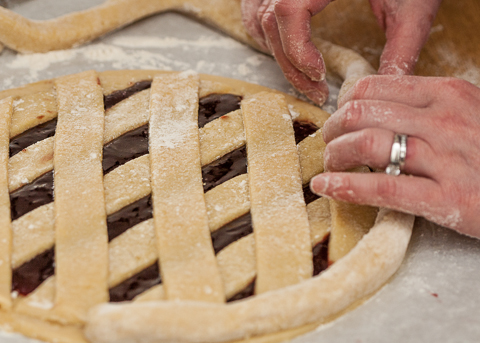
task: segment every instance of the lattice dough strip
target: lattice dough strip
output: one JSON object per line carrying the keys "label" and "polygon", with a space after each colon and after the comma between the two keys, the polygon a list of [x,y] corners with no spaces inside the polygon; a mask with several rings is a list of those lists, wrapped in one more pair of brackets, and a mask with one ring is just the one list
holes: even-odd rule
{"label": "lattice dough strip", "polygon": [[52,202],[36,209],[15,220],[12,222],[13,234],[12,268],[15,269],[19,267],[24,263],[29,261],[39,254],[53,247],[55,241],[54,218],[54,203]]}
{"label": "lattice dough strip", "polygon": [[[149,155],[145,155],[124,164],[115,169],[104,177],[105,196],[107,216],[151,193]],[[208,201],[207,205],[211,230],[219,227],[225,223],[249,211],[248,195],[242,195],[245,191],[238,189],[235,192],[235,202],[229,203],[233,206]],[[316,174],[323,171],[323,164],[312,162],[322,156],[325,145],[321,136],[318,132],[315,136],[308,137],[297,145],[304,184],[309,181],[308,176]],[[30,245],[25,244],[25,251],[18,255],[14,248],[14,256],[15,266],[19,266],[37,254],[45,250],[47,246],[43,240],[34,242]],[[50,138],[49,142],[35,143],[45,147],[34,154],[30,147],[26,152],[21,154],[22,160],[29,160],[38,161],[51,159],[52,152],[49,147],[53,143]],[[37,220],[23,220],[19,217],[14,223],[14,237],[18,236],[17,230],[27,230],[24,226],[40,224],[39,231],[43,224]],[[26,173],[33,169],[22,168],[16,155],[10,159],[10,171],[19,170]],[[222,210],[231,213],[231,217],[216,217],[216,213],[222,215],[215,210],[217,205],[222,205]],[[44,215],[45,225],[53,221],[53,215],[46,210],[36,210],[45,211]],[[215,188],[206,194],[207,200],[211,191],[218,192],[224,188],[228,195],[229,188],[228,184]],[[320,149],[317,154],[309,152],[309,149],[317,147]],[[19,174],[11,172],[9,178],[16,177],[20,179]],[[217,130],[213,123],[223,123],[218,119],[213,121],[211,127]],[[236,204],[243,204],[240,208]],[[49,247],[54,246],[52,241]],[[14,241],[21,242],[15,238]]]}
{"label": "lattice dough strip", "polygon": [[11,309],[11,298],[10,294],[11,290],[10,286],[12,277],[11,265],[12,243],[12,228],[11,224],[8,173],[9,140],[10,134],[10,126],[13,109],[13,98],[7,98],[0,101],[0,308],[7,309]]}
{"label": "lattice dough strip", "polygon": [[12,192],[27,184],[32,182],[37,178],[53,169],[54,137],[50,137],[32,145],[20,152],[10,158],[9,163],[9,190]]}
{"label": "lattice dough strip", "polygon": [[150,89],[146,89],[130,96],[107,110],[105,113],[105,129],[104,144],[105,144],[117,138],[128,131],[133,130],[148,123],[149,115],[148,109],[150,96]]}
{"label": "lattice dough strip", "polygon": [[114,239],[109,244],[109,277],[108,282],[109,288],[115,287],[125,280],[143,270],[154,263],[158,258],[155,229],[153,219],[149,219],[134,226]]}
{"label": "lattice dough strip", "polygon": [[[144,155],[117,168],[105,176],[105,190],[107,214],[113,213],[133,202],[151,193],[149,181],[150,177],[149,156]],[[12,157],[9,162],[9,183],[10,191],[16,190],[23,185],[31,182],[53,168],[53,138],[48,138],[29,147],[23,152]],[[227,153],[236,145],[245,144],[243,130],[232,130],[237,124],[224,126],[224,119],[217,119],[204,127],[200,132],[202,166],[211,162],[212,157]],[[322,157],[325,146],[321,134],[316,134],[308,137],[298,144],[298,149],[302,172],[303,184],[307,183],[311,177],[323,171]],[[221,136],[220,131],[232,129],[231,139],[239,142],[232,145],[228,141],[228,136],[224,135],[227,140],[214,141],[214,132]],[[231,114],[235,117],[232,121],[227,120],[227,123],[237,122],[238,111]],[[226,151],[221,149],[226,147]]]}
{"label": "lattice dough strip", "polygon": [[[350,252],[369,230],[374,225],[378,212],[378,208],[362,205],[353,204],[330,199],[330,206],[332,222],[332,228],[329,241],[328,258],[329,262],[334,263]],[[351,171],[367,173],[370,172],[367,167],[357,167]]]}
{"label": "lattice dough strip", "polygon": [[263,92],[242,101],[242,108],[247,147],[249,189],[252,220],[254,229],[258,278],[254,287],[257,294],[285,287],[302,281],[311,277],[313,269],[308,218],[302,188],[302,180],[299,159],[295,141],[292,121],[284,96],[276,94]]}
{"label": "lattice dough strip", "polygon": [[53,90],[29,94],[14,100],[14,110],[12,118],[10,137],[14,137],[23,132],[27,129],[38,125],[48,121],[57,117],[58,112],[57,111],[56,96]]}
{"label": "lattice dough strip", "polygon": [[248,189],[248,174],[243,174],[229,180],[221,184],[205,193],[205,197],[210,230],[213,232],[237,218],[249,212],[250,208],[250,205]]}
{"label": "lattice dough strip", "polygon": [[55,310],[63,321],[82,322],[91,306],[108,301],[107,279],[108,275],[108,243],[103,180],[102,157],[104,126],[103,94],[95,71],[88,72],[62,77],[55,80],[59,113],[55,137],[54,160],[55,172],[54,176],[55,190],[54,208],[55,214],[55,251],[56,291]]}
{"label": "lattice dough strip", "polygon": [[[241,111],[235,111],[209,123],[205,127],[200,129],[201,158],[202,166],[212,162],[217,158],[245,144]],[[24,185],[31,182],[43,174],[53,169],[53,138],[49,137],[28,147],[11,158],[9,162],[9,183],[10,191],[14,191]],[[105,125],[105,144],[126,132],[148,123],[148,98],[149,90],[145,90],[126,99],[113,107],[106,112]],[[302,169],[303,182],[307,183],[313,176],[323,171],[323,152],[325,145],[320,134],[305,138],[299,146]],[[309,118],[310,109],[307,105],[296,109],[301,112],[299,118],[305,120]],[[216,91],[220,91],[220,85],[215,86],[209,85]],[[130,109],[135,109],[136,116],[130,116]]]}
{"label": "lattice dough strip", "polygon": [[160,268],[167,299],[172,300],[189,300],[223,302],[225,296],[214,254],[209,228],[203,188],[200,157],[200,147],[198,127],[198,94],[199,80],[198,75],[184,74],[157,76],[152,83],[150,100],[149,145],[153,212],[159,255]]}
{"label": "lattice dough strip", "polygon": [[[154,239],[155,231],[152,218],[133,227],[111,241],[109,245],[109,279],[108,283],[110,288],[115,286],[157,261],[158,255]],[[256,263],[254,251],[254,242],[253,233],[231,244],[218,253],[216,257],[227,299],[244,289],[247,285],[253,281],[256,275]],[[55,294],[55,277],[50,277],[28,296],[20,298],[15,302],[15,311],[43,318],[56,319],[50,311],[53,306]],[[321,242],[330,231],[330,217],[328,208],[329,204],[327,198],[320,198],[307,205],[307,209],[311,230],[311,243],[312,247]],[[136,297],[133,301],[145,301],[165,299],[163,285],[157,285]]]}

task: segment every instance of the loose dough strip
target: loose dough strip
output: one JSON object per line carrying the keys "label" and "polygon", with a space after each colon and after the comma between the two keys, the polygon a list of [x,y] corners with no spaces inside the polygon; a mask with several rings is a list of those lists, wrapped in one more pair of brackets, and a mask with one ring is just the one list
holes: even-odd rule
{"label": "loose dough strip", "polygon": [[252,220],[254,229],[257,265],[257,277],[255,287],[256,294],[282,288],[310,278],[313,270],[308,218],[303,193],[299,159],[294,137],[292,121],[284,96],[272,93],[262,92],[242,102],[242,108],[247,146],[248,172],[249,186]]}
{"label": "loose dough strip", "polygon": [[339,77],[343,82],[339,92],[338,101],[340,101],[348,90],[361,78],[371,75],[376,74],[375,69],[358,53],[350,49],[333,44],[320,38],[315,34],[311,36],[313,42],[322,53],[326,65],[327,65],[329,73]]}
{"label": "loose dough strip", "polygon": [[11,268],[12,240],[12,232],[10,206],[10,201],[8,183],[8,169],[9,147],[10,126],[13,109],[13,98],[8,98],[0,101],[0,309],[10,309],[12,305],[10,291],[11,293],[11,281],[12,277]]}
{"label": "loose dough strip", "polygon": [[103,93],[96,74],[93,70],[77,74],[59,78],[55,82],[57,93],[59,115],[55,138],[54,166],[55,199],[54,203],[55,213],[56,301],[55,311],[59,316],[59,320],[67,322],[83,322],[89,308],[109,300],[107,283],[108,271],[108,243],[103,180],[102,157],[104,126]]}
{"label": "loose dough strip", "polygon": [[209,229],[202,182],[198,125],[198,94],[199,80],[198,76],[185,73],[176,75],[164,75],[156,77],[152,84],[150,106],[149,137],[153,214],[157,237],[160,268],[167,298],[171,300],[178,299],[217,302],[223,302],[225,297],[220,276],[214,255]]}
{"label": "loose dough strip", "polygon": [[[170,10],[179,10],[202,20],[217,27],[232,37],[258,49],[258,45],[247,33],[242,23],[240,1],[226,0],[211,0],[207,3],[203,0],[137,0],[110,0],[99,6],[83,11],[73,13],[47,21],[32,21],[22,17],[15,13],[0,7],[0,41],[12,49],[23,52],[43,52],[68,48],[86,42],[127,24],[149,15]],[[312,36],[313,42],[322,53],[329,73],[339,76],[344,82],[340,91],[339,100],[347,91],[359,78],[376,73],[372,66],[359,54],[349,49],[335,45],[320,38],[319,32],[315,32]]]}
{"label": "loose dough strip", "polygon": [[45,52],[53,50],[66,49],[89,41],[118,28],[152,14],[172,10],[178,10],[194,16],[223,29],[235,38],[243,41],[249,38],[241,23],[240,1],[211,0],[207,3],[203,0],[110,0],[98,6],[82,11],[76,12],[50,20],[42,21],[35,21],[27,19],[9,10],[0,7],[0,42],[14,50],[27,53],[36,52]]}

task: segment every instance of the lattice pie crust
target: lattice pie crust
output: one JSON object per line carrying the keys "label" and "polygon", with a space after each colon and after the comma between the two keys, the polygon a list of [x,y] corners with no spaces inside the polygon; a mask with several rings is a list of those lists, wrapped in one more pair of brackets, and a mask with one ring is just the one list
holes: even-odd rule
{"label": "lattice pie crust", "polygon": [[[306,204],[303,188],[313,176],[323,171],[323,141],[320,131],[311,134],[296,145],[292,120],[321,127],[329,115],[318,108],[276,91],[240,81],[205,75],[151,71],[119,71],[99,73],[89,71],[0,92],[0,324],[2,328],[52,342],[223,342],[267,335],[278,340],[303,332],[328,319],[379,288],[396,271],[402,260],[410,237],[413,220],[411,216],[383,210],[377,215],[377,209],[334,202],[319,198]],[[105,174],[102,165],[103,146],[148,123],[148,153],[123,163]],[[12,277],[23,265],[52,248],[55,254],[55,272],[27,295],[12,294]],[[54,200],[11,220],[10,198],[54,169]],[[247,144],[248,174],[240,174],[204,192],[201,169]],[[107,304],[114,288],[153,264],[159,268],[162,281],[128,302]],[[138,223],[109,241],[107,223],[113,215],[152,194],[153,218]],[[213,94],[232,94],[241,99],[240,108],[198,127],[199,100]],[[226,246],[215,255],[210,234],[251,212],[253,232]],[[56,118],[57,122],[54,136],[35,142],[9,158],[9,142],[25,132]],[[327,238],[329,268],[313,277],[312,249]],[[105,110],[106,96],[116,94],[125,89],[125,99]],[[226,303],[253,283],[255,295]],[[127,91],[150,80],[143,90]]]}

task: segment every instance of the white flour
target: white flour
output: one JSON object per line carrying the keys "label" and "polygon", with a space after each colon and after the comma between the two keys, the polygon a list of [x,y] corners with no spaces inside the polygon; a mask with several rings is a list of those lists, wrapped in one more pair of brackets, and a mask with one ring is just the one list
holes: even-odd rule
{"label": "white flour", "polygon": [[6,70],[0,71],[0,89],[6,89],[28,83],[77,71],[95,69],[99,71],[114,69],[137,69],[192,70],[196,72],[217,74],[237,78],[256,83],[263,83],[262,76],[254,70],[268,63],[271,68],[276,68],[275,63],[271,58],[259,53],[252,53],[251,49],[227,37],[217,37],[201,36],[193,40],[170,37],[163,38],[148,36],[117,36],[113,35],[95,43],[73,49],[23,55],[13,53],[9,51],[2,56],[5,62]]}

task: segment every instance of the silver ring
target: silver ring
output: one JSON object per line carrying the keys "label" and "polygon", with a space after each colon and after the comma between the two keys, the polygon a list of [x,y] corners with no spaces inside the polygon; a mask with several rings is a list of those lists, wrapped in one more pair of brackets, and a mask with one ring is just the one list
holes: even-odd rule
{"label": "silver ring", "polygon": [[388,175],[398,176],[401,172],[405,164],[406,155],[407,151],[407,135],[401,134],[395,134],[394,140],[392,145],[390,157],[390,163],[387,167],[385,171]]}

